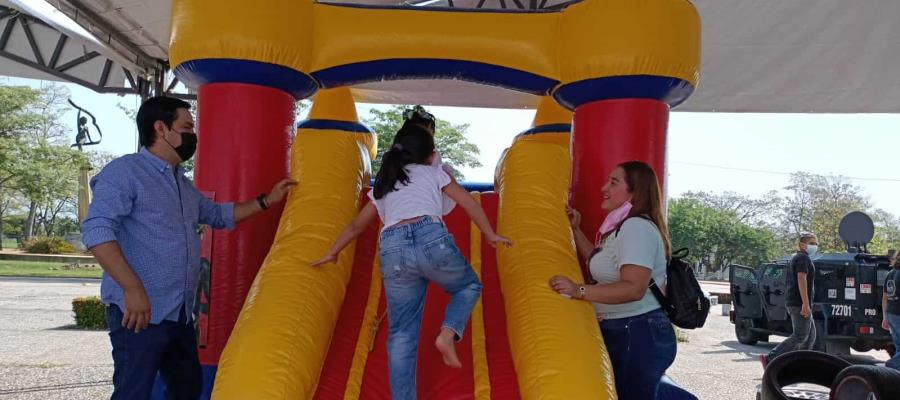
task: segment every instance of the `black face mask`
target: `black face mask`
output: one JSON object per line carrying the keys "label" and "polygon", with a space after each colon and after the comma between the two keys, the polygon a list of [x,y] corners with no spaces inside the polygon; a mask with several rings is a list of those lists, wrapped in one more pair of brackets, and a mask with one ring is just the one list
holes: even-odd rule
{"label": "black face mask", "polygon": [[196,134],[191,132],[180,132],[181,138],[181,145],[177,147],[172,146],[163,136],[163,138],[170,147],[172,147],[182,161],[183,162],[189,160],[195,153],[197,147],[198,139]]}

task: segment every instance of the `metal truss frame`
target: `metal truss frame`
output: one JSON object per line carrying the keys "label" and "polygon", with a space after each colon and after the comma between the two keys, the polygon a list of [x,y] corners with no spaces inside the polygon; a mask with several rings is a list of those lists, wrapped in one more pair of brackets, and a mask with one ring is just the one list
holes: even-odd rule
{"label": "metal truss frame", "polygon": [[[75,83],[101,93],[134,94],[145,98],[158,94],[186,99],[195,99],[196,95],[173,92],[179,81],[169,70],[167,62],[163,60],[153,59],[144,54],[138,61],[145,65],[152,62],[147,74],[136,74],[96,51],[85,52],[81,55],[69,60],[61,60],[60,58],[67,46],[79,46],[69,36],[37,18],[10,7],[0,5],[0,57],[4,58],[48,74],[67,82]],[[56,32],[58,36],[54,50],[49,60],[45,60],[39,48],[32,27],[36,23]],[[73,68],[99,57],[106,59],[96,81],[88,81],[67,72]],[[33,53],[34,60],[12,53],[6,49],[11,40],[26,40]],[[126,87],[108,86],[108,80],[113,68],[121,68],[128,83]],[[21,25],[25,38],[18,37],[13,32],[16,24]]]}

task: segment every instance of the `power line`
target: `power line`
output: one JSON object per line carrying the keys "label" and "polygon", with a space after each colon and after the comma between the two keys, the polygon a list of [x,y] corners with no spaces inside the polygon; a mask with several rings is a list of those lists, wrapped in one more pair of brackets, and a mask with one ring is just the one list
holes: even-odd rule
{"label": "power line", "polygon": [[[790,176],[794,174],[790,172],[756,169],[732,167],[720,165],[686,162],[672,161],[672,163],[707,168],[718,169],[767,174],[775,175]],[[855,177],[851,176],[840,176],[852,180],[872,181],[883,182],[900,182],[900,179],[892,178]]]}

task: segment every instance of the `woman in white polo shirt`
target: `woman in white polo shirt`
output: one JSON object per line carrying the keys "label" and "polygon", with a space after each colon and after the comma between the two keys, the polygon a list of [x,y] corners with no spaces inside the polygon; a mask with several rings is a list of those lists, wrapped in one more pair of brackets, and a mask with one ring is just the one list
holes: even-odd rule
{"label": "woman in white polo shirt", "polygon": [[656,400],[660,379],[676,357],[676,339],[670,321],[648,287],[651,278],[656,282],[666,282],[666,265],[671,253],[667,227],[662,206],[662,196],[656,173],[644,162],[630,161],[617,166],[602,189],[604,197],[601,207],[609,213],[593,243],[580,229],[580,216],[576,210],[572,210],[572,223],[578,255],[588,261],[591,273],[597,284],[580,286],[565,276],[554,276],[550,281],[550,286],[561,294],[593,303],[614,370],[619,400]]}

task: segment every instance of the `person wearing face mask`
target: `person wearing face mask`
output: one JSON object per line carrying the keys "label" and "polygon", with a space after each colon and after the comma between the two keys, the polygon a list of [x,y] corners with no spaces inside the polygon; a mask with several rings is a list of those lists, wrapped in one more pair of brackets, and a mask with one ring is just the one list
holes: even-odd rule
{"label": "person wearing face mask", "polygon": [[[549,287],[566,297],[593,303],[616,379],[616,390],[620,400],[653,400],[659,398],[662,377],[674,361],[677,349],[676,338],[670,320],[649,288],[651,280],[665,286],[667,261],[671,256],[671,246],[663,206],[662,194],[656,174],[648,164],[637,161],[630,161],[618,165],[609,176],[607,183],[602,187],[603,199],[601,208],[608,213],[593,241],[580,229],[580,215],[575,209],[569,211],[578,257],[587,262],[596,284],[584,285],[576,283],[566,276],[555,276],[550,279]],[[670,388],[684,398],[697,398],[681,389]]]}
{"label": "person wearing face mask", "polygon": [[198,283],[201,263],[199,225],[208,225],[215,229],[233,229],[235,224],[280,202],[297,183],[289,179],[281,180],[266,194],[245,202],[217,204],[204,197],[185,176],[180,164],[193,156],[198,143],[189,104],[179,99],[164,97],[155,97],[145,101],[138,110],[136,121],[142,148],[138,153],[126,155],[110,162],[91,181],[93,196],[87,217],[82,224],[83,241],[104,269],[101,291],[102,300],[106,306],[114,366],[112,399],[148,399],[158,373],[166,381],[169,399],[195,399],[202,393],[202,378],[192,317],[194,292]]}
{"label": "person wearing face mask", "polygon": [[793,255],[784,272],[786,292],[785,303],[793,328],[792,334],[766,355],[761,355],[760,360],[764,369],[770,361],[784,353],[796,350],[812,350],[816,340],[816,330],[814,321],[812,317],[811,302],[813,298],[813,284],[815,272],[815,267],[811,257],[815,256],[818,250],[818,242],[816,234],[805,232],[800,235],[797,252]]}

